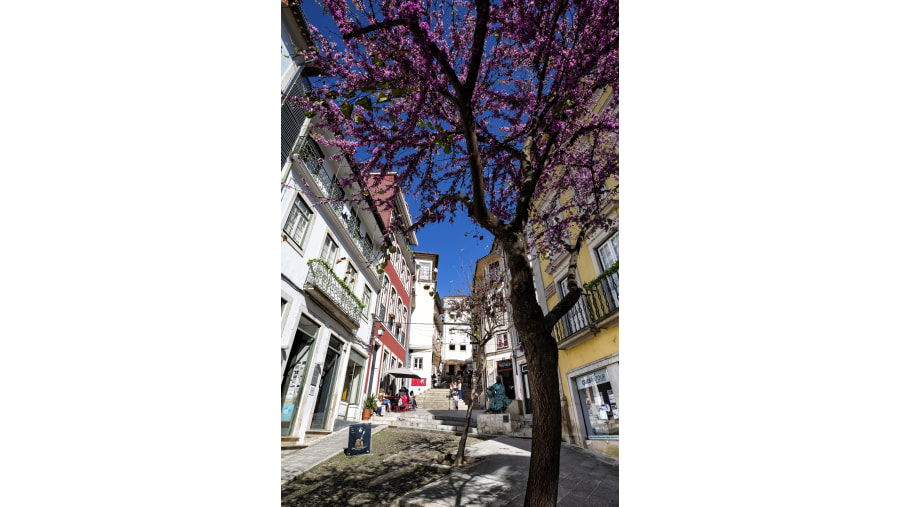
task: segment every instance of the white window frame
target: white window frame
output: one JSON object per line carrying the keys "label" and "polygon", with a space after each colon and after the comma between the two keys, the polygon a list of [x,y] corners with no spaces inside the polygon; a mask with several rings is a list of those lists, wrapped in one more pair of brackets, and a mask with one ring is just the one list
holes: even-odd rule
{"label": "white window frame", "polygon": [[[503,348],[509,348],[509,336],[508,332],[501,332],[503,333],[498,333],[496,337],[496,346],[498,350],[502,349]],[[505,336],[505,345],[501,345],[500,342],[500,338],[501,336]]]}
{"label": "white window frame", "polygon": [[363,295],[362,301],[364,305],[363,312],[363,319],[368,320],[370,306],[373,292],[371,288],[366,284],[364,284]]}
{"label": "white window frame", "polygon": [[[358,269],[354,266],[352,262],[348,261],[346,269],[345,268],[344,282],[350,287],[351,291],[355,293],[356,282],[360,277],[360,273]],[[353,277],[350,276],[352,269],[353,271]]]}
{"label": "white window frame", "polygon": [[[290,205],[287,209],[282,225],[282,230],[288,242],[292,245],[302,254],[309,239],[310,233],[312,229],[316,215],[314,208],[302,195],[299,191],[295,191]],[[294,231],[288,231],[292,211],[298,202],[308,210],[309,212],[305,228],[299,240],[294,237],[297,229],[295,226]]]}
{"label": "white window frame", "polygon": [[[326,234],[323,244],[320,257],[328,263],[333,269],[336,261],[340,252],[340,248],[337,242],[332,238],[330,234]],[[328,257],[331,254],[326,254],[326,249],[330,244],[334,246],[333,255],[330,260]]]}

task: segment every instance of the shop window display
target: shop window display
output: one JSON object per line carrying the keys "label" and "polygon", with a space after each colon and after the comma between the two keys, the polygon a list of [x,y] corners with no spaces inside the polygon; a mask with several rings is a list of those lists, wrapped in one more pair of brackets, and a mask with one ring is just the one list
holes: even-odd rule
{"label": "shop window display", "polygon": [[578,394],[588,438],[595,436],[614,434],[618,434],[618,421],[619,417],[615,394],[609,381],[606,369],[602,368],[575,379]]}

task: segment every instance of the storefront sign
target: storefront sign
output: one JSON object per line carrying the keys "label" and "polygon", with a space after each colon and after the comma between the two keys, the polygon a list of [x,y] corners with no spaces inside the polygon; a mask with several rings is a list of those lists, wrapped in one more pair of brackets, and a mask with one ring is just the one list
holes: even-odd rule
{"label": "storefront sign", "polygon": [[348,446],[346,453],[349,456],[364,454],[370,454],[371,450],[371,423],[358,424],[350,425],[349,429]]}
{"label": "storefront sign", "polygon": [[576,384],[579,390],[584,389],[590,386],[595,386],[609,382],[609,380],[606,368],[604,368],[576,378]]}

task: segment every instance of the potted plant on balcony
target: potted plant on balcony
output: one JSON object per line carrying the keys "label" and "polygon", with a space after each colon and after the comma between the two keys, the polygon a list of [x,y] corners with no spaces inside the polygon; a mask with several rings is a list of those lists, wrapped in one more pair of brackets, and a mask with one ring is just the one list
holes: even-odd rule
{"label": "potted plant on balcony", "polygon": [[371,415],[376,409],[376,400],[375,395],[369,394],[364,401],[363,408],[363,412],[362,418],[365,422],[370,419]]}

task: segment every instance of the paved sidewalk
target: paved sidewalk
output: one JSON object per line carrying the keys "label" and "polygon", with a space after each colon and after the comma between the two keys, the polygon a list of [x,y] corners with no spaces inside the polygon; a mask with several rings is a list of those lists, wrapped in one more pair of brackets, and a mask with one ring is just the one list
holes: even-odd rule
{"label": "paved sidewalk", "polygon": [[[305,448],[292,453],[281,459],[281,478],[282,485],[296,476],[341,453],[346,449],[348,441],[349,427],[344,427],[327,436],[318,439]],[[372,424],[372,436],[389,426],[384,425]]]}
{"label": "paved sidewalk", "polygon": [[[484,458],[481,462],[453,473],[399,499],[399,506],[434,507],[482,505],[489,506],[522,506],[524,501],[530,458],[531,439],[499,437],[473,446],[467,454]],[[560,448],[560,475],[557,506],[572,506],[613,507],[618,506],[618,461],[595,452],[564,444]]]}

